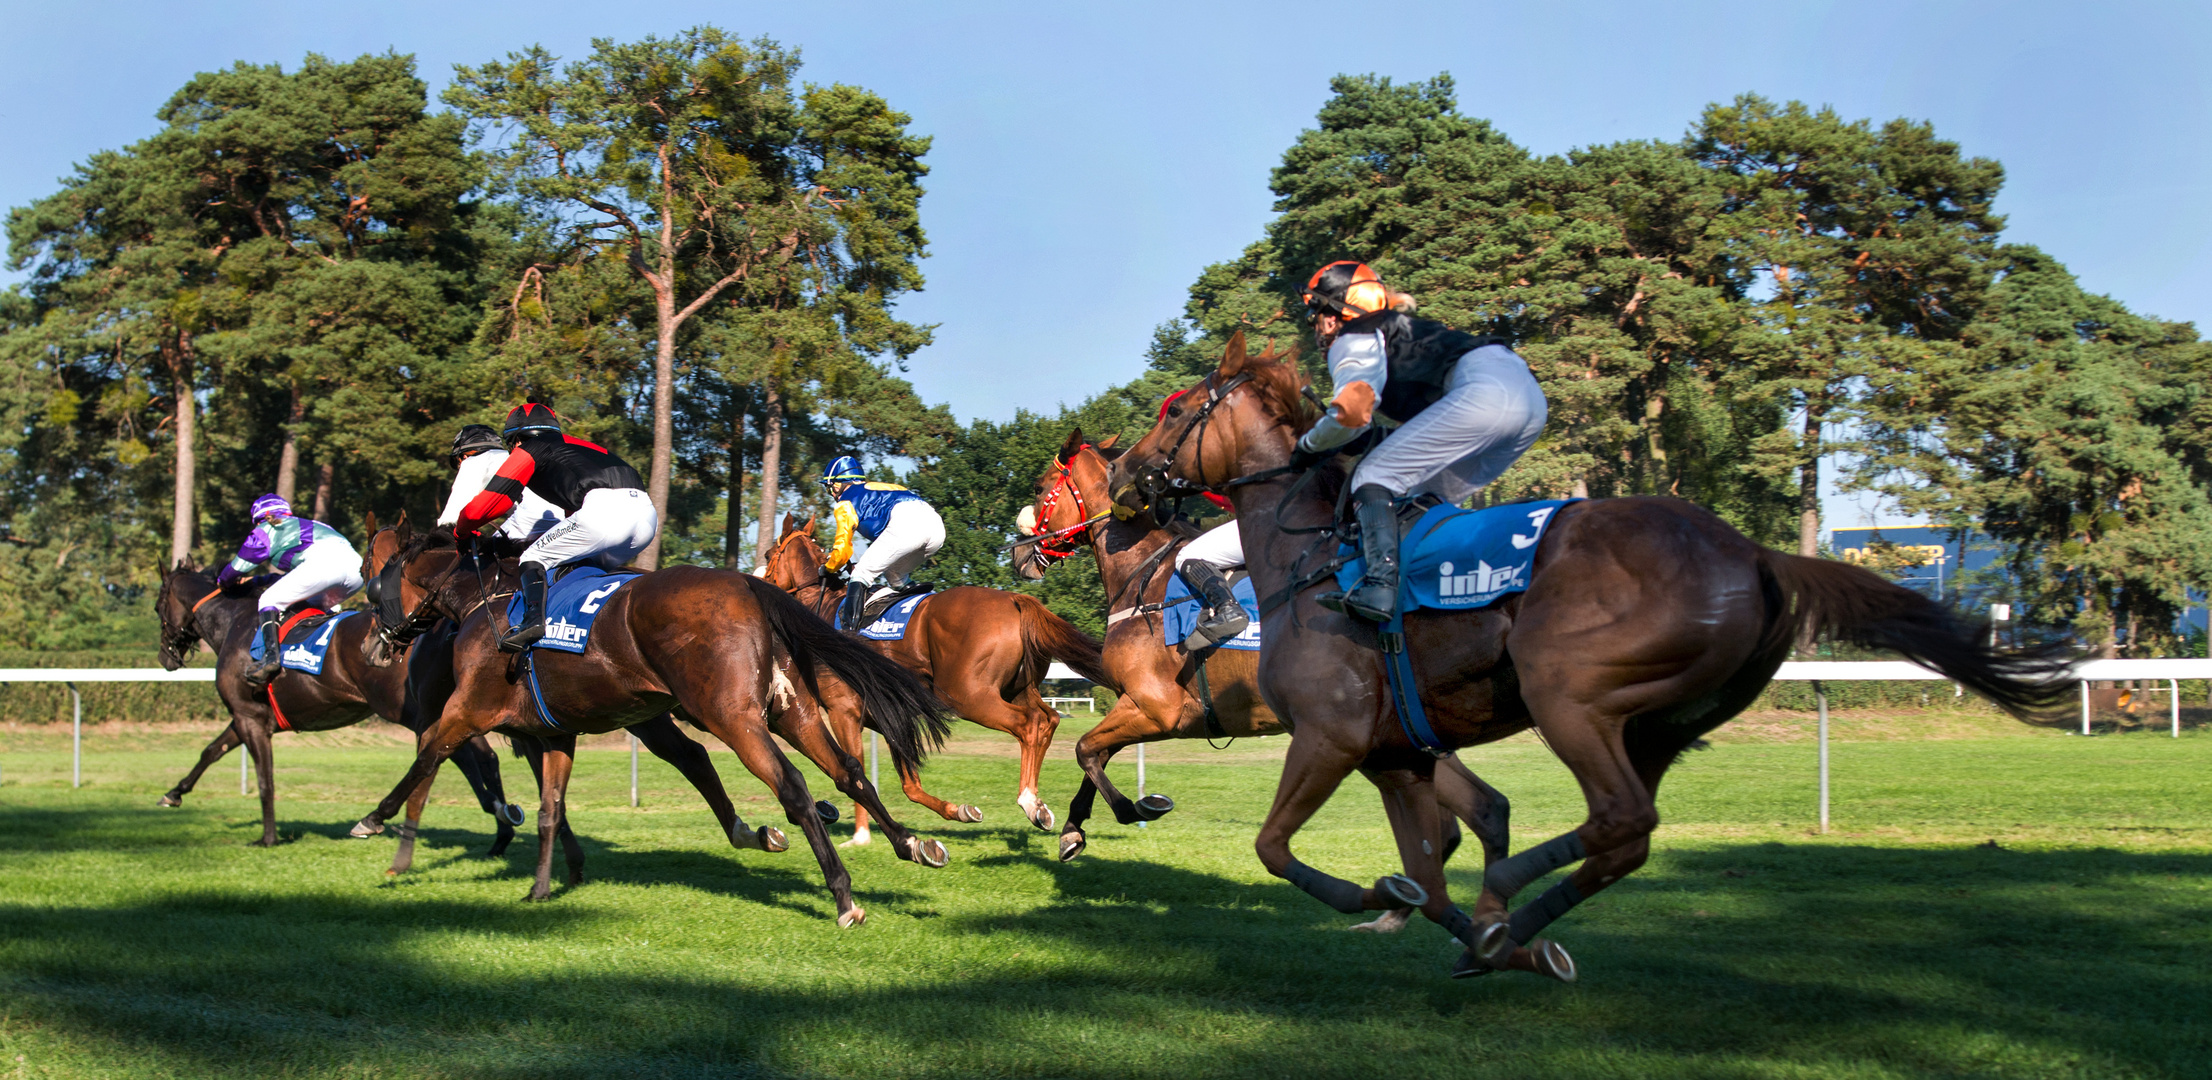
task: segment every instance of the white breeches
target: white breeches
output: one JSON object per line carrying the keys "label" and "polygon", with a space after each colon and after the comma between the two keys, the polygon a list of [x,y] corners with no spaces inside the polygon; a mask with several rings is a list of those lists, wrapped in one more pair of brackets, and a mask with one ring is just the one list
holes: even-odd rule
{"label": "white breeches", "polygon": [[945,545],[945,531],[941,516],[923,500],[909,499],[892,506],[883,530],[854,562],[850,574],[852,580],[865,585],[903,585],[911,573]]}
{"label": "white breeches", "polygon": [[521,561],[550,568],[574,562],[590,561],[610,571],[627,563],[650,546],[658,531],[658,517],[646,493],[637,489],[600,489],[587,492],[578,510],[543,534],[522,553]]}
{"label": "white breeches", "polygon": [[1231,520],[1210,529],[1184,546],[1175,556],[1175,566],[1179,572],[1186,564],[1197,562],[1225,572],[1241,568],[1246,564],[1236,521]]}
{"label": "white breeches", "polygon": [[563,519],[559,508],[526,489],[498,530],[498,535],[515,540],[531,541],[558,525]]}
{"label": "white breeches", "polygon": [[1444,396],[1394,431],[1359,463],[1351,481],[1355,488],[1378,483],[1397,496],[1432,494],[1457,504],[1494,481],[1537,441],[1543,432],[1549,412],[1543,393],[1523,360],[1504,346],[1490,345],[1472,351],[1458,361],[1448,379]]}
{"label": "white breeches", "polygon": [[334,537],[327,537],[312,544],[294,567],[266,589],[260,599],[260,610],[282,610],[305,599],[326,610],[332,609],[362,586],[361,557],[347,542]]}

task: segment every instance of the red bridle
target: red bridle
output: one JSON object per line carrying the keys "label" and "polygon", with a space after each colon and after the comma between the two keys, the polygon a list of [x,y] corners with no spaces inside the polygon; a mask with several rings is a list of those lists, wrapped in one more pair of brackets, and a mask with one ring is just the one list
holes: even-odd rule
{"label": "red bridle", "polygon": [[[1091,523],[1086,503],[1079,489],[1072,482],[1071,460],[1055,462],[1057,474],[1053,486],[1037,501],[1036,530],[1031,535],[1037,537],[1035,547],[1040,561],[1057,561],[1075,555],[1079,547],[1074,537]],[[1047,526],[1057,509],[1064,492],[1072,498],[1082,524],[1067,529],[1048,531]],[[1092,448],[1086,442],[1076,453]]]}

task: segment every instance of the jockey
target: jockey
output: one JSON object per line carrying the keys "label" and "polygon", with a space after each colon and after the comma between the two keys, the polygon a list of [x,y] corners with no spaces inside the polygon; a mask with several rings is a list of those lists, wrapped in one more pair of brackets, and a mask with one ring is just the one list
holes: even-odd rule
{"label": "jockey", "polygon": [[1524,360],[1496,338],[1481,337],[1411,316],[1412,298],[1390,290],[1366,264],[1345,260],[1326,264],[1311,277],[1303,295],[1337,392],[1320,421],[1300,439],[1294,463],[1330,455],[1379,422],[1397,428],[1359,462],[1350,479],[1365,569],[1361,583],[1348,593],[1329,592],[1319,599],[1324,606],[1373,621],[1388,621],[1397,610],[1399,525],[1395,500],[1420,499],[1456,504],[1494,481],[1537,441],[1545,426],[1549,406]]}
{"label": "jockey", "polygon": [[[459,429],[449,453],[449,461],[457,470],[449,498],[435,524],[443,528],[455,525],[466,507],[482,492],[510,455],[498,434],[487,425],[471,424]],[[499,536],[529,542],[559,523],[563,516],[560,510],[526,487],[516,500],[515,508],[498,529]]]}
{"label": "jockey", "polygon": [[501,434],[509,454],[485,485],[460,512],[454,526],[457,541],[476,534],[488,522],[518,505],[525,495],[534,493],[565,515],[565,519],[538,537],[519,557],[524,613],[499,641],[501,651],[519,652],[543,637],[548,572],[556,566],[587,561],[611,570],[624,564],[650,546],[658,532],[658,517],[636,470],[604,447],[564,434],[558,417],[548,405],[531,401],[510,411]]}
{"label": "jockey", "polygon": [[843,606],[845,627],[856,631],[871,587],[881,583],[894,593],[907,587],[909,575],[945,544],[945,530],[941,517],[922,497],[903,486],[866,480],[859,461],[850,455],[833,460],[821,481],[837,500],[833,508],[837,534],[823,564],[827,570],[840,570],[852,559],[853,537],[856,532],[871,543],[851,569]]}
{"label": "jockey", "polygon": [[253,501],[250,512],[255,525],[233,559],[217,572],[217,587],[246,576],[263,563],[270,563],[283,575],[261,594],[258,632],[262,659],[248,670],[246,678],[250,685],[266,685],[281,669],[278,627],[285,609],[303,600],[312,601],[328,611],[362,586],[361,557],[337,530],[323,523],[295,516],[287,501],[274,494],[266,494]]}

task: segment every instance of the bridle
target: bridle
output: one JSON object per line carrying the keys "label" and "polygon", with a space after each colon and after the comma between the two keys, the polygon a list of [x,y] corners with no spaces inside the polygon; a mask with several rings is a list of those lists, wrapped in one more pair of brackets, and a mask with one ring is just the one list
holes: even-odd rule
{"label": "bridle", "polygon": [[[442,598],[440,588],[420,585],[425,595],[412,610],[397,618],[400,584],[405,580],[404,567],[407,561],[407,549],[403,547],[388,558],[377,576],[377,616],[376,640],[391,654],[405,648],[435,625],[443,616],[439,609]],[[454,623],[459,624],[494,600],[511,595],[513,590],[494,594],[484,579],[481,551],[471,551],[466,555],[476,574],[479,595],[476,602],[454,616]],[[446,570],[447,577],[457,571],[457,566]],[[456,564],[464,556],[456,549]]]}
{"label": "bridle", "polygon": [[[1009,551],[1024,545],[1034,545],[1032,557],[1042,569],[1077,554],[1079,546],[1074,537],[1092,526],[1113,516],[1111,509],[1096,515],[1090,514],[1081,490],[1072,480],[1072,465],[1074,457],[1083,451],[1093,449],[1092,444],[1085,443],[1066,458],[1055,460],[1056,475],[1051,488],[1034,503],[1035,521],[1040,530],[1006,545]],[[1043,530],[1042,524],[1049,522],[1058,509],[1063,495],[1070,497],[1081,520],[1075,525],[1055,530]]]}

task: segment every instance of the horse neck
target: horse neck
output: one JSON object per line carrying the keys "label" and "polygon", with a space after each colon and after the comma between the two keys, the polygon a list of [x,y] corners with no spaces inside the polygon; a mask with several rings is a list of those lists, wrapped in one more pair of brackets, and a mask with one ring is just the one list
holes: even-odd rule
{"label": "horse neck", "polygon": [[[1297,477],[1284,477],[1237,487],[1229,496],[1234,507],[1248,571],[1258,595],[1268,596],[1290,583],[1294,572],[1310,572],[1334,553],[1335,542],[1313,532],[1288,533],[1285,528],[1308,529],[1330,525],[1334,518],[1334,504],[1312,494],[1315,485],[1308,483],[1292,493]],[[1315,557],[1305,557],[1309,549],[1321,548]]]}
{"label": "horse neck", "polygon": [[519,586],[519,575],[509,571],[501,560],[483,560],[474,566],[457,555],[437,583],[437,605],[457,623],[463,622],[481,606],[494,602],[490,598]]}
{"label": "horse neck", "polygon": [[1167,528],[1145,528],[1112,519],[1094,528],[1092,546],[1106,595],[1114,606],[1123,608],[1145,603],[1153,580],[1159,580],[1161,568],[1168,566],[1171,560],[1159,559],[1147,573],[1148,580],[1131,584],[1142,563],[1164,546],[1174,542],[1175,534]]}
{"label": "horse neck", "polygon": [[196,609],[192,617],[198,625],[200,639],[211,648],[219,650],[238,621],[257,611],[259,596],[241,596],[217,595]]}

